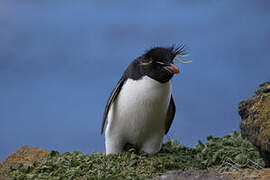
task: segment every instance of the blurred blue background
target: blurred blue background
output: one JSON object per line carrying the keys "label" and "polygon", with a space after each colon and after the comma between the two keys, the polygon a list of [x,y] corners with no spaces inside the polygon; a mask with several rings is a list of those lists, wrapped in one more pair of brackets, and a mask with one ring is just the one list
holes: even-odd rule
{"label": "blurred blue background", "polygon": [[232,0],[221,1],[217,0],[142,1],[88,1],[84,0],[70,1],[59,0],[55,1],[22,1],[0,0],[0,160],[23,145],[32,145],[51,150],[57,150],[61,152],[77,150],[89,153],[93,151],[104,152],[104,136],[99,135],[104,107],[111,91],[130,62],[150,48],[156,46],[167,46],[181,42],[185,43],[190,54],[186,59],[194,62],[186,65],[178,64],[182,72],[173,78],[173,92],[177,108],[175,120],[169,133],[169,137],[179,139],[183,145],[192,146],[209,135],[222,136],[235,129],[239,130],[240,118],[238,114],[238,102],[251,96],[259,84],[270,79],[270,1],[266,0],[259,1],[247,0],[236,1]]}

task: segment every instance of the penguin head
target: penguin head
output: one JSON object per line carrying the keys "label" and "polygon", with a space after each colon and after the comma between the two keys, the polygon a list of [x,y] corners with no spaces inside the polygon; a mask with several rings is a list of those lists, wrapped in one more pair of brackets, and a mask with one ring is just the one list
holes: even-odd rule
{"label": "penguin head", "polygon": [[142,74],[144,74],[157,81],[161,83],[165,83],[169,81],[173,76],[175,74],[179,73],[179,68],[175,65],[174,64],[173,60],[174,60],[176,56],[182,56],[186,54],[183,45],[181,45],[177,47],[174,46],[170,47],[156,47],[149,50],[139,58],[139,64]]}

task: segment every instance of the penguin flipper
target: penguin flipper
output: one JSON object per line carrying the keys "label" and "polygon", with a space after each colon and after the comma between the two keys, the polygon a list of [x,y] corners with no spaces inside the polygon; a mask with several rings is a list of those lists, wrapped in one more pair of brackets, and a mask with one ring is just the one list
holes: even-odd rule
{"label": "penguin flipper", "polygon": [[104,129],[108,114],[110,108],[112,104],[118,96],[124,83],[127,80],[123,77],[121,77],[121,78],[118,82],[116,86],[111,93],[111,94],[107,102],[103,116],[103,119],[101,129],[101,134],[103,133]]}
{"label": "penguin flipper", "polygon": [[173,121],[175,114],[176,108],[172,94],[171,97],[167,113],[165,124],[165,134],[167,134],[170,128]]}

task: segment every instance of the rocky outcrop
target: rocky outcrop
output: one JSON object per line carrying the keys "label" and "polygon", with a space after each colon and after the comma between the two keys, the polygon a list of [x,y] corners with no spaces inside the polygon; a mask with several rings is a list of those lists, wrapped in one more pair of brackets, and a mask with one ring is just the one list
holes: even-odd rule
{"label": "rocky outcrop", "polygon": [[240,127],[241,131],[242,137],[246,138],[250,141],[259,149],[260,153],[263,158],[265,162],[266,167],[270,167],[270,82],[265,82],[259,86],[258,90],[256,90],[252,98],[240,102],[239,107],[239,115],[241,116],[242,120]]}
{"label": "rocky outcrop", "polygon": [[37,148],[33,146],[22,146],[22,147],[18,149],[15,153],[13,153],[7,157],[4,161],[0,163],[0,180],[4,180],[7,179],[7,173],[10,168],[11,167],[15,167],[21,164],[25,164],[34,162],[34,161],[45,157],[49,155],[49,153],[47,150],[39,148]]}

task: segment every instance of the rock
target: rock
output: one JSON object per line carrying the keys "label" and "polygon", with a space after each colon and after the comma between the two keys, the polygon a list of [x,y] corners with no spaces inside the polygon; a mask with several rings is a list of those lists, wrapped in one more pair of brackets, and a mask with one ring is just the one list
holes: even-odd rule
{"label": "rock", "polygon": [[199,170],[179,171],[170,171],[166,173],[161,176],[153,178],[152,180],[256,180],[269,180],[270,178],[270,169],[262,169],[258,170],[250,169],[238,169],[238,170],[230,172],[221,172],[217,170]]}
{"label": "rock", "polygon": [[8,179],[7,178],[7,173],[10,168],[11,167],[15,167],[21,164],[25,164],[35,162],[33,161],[38,160],[45,157],[49,155],[49,153],[47,150],[39,148],[37,148],[33,146],[22,146],[22,147],[18,149],[15,153],[13,153],[6,158],[5,160],[0,163],[0,180]]}
{"label": "rock", "polygon": [[153,180],[228,180],[232,179],[215,170],[190,170],[188,171],[170,171],[161,176],[151,179]]}
{"label": "rock", "polygon": [[269,180],[270,178],[270,169],[262,169],[258,170],[250,169],[239,169],[238,171],[230,172],[227,175],[227,177],[229,177],[233,180],[239,180],[237,179],[244,180]]}
{"label": "rock", "polygon": [[243,138],[247,138],[251,143],[257,147],[261,155],[265,162],[266,167],[270,167],[270,82],[265,82],[259,86],[259,90],[256,90],[252,98],[240,102],[239,107],[239,115],[241,116],[242,120],[240,127],[242,136]]}

